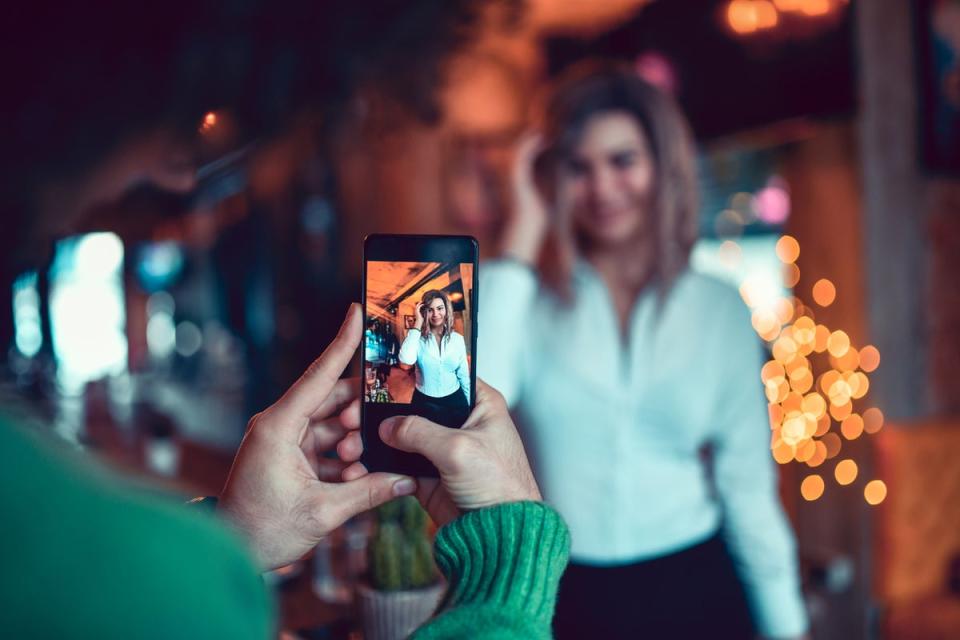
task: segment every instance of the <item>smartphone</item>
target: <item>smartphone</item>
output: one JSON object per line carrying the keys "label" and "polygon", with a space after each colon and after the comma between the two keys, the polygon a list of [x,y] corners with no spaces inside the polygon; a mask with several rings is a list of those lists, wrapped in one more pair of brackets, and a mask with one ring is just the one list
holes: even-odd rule
{"label": "smartphone", "polygon": [[478,243],[473,237],[373,234],[364,240],[363,289],[362,294],[365,328],[360,357],[361,435],[365,449],[361,460],[370,471],[386,471],[416,476],[436,477],[438,473],[434,466],[422,456],[399,451],[384,444],[379,437],[379,424],[388,417],[400,415],[418,415],[449,428],[461,428],[474,407],[476,396],[476,374]]}

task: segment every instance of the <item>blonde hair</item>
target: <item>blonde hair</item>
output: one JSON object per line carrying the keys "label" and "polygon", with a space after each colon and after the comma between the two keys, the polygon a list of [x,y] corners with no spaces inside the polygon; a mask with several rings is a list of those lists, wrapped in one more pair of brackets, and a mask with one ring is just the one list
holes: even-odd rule
{"label": "blonde hair", "polygon": [[[453,310],[451,301],[448,295],[443,291],[433,289],[424,293],[421,301],[426,309],[434,300],[439,299],[443,301],[446,311],[446,316],[441,336],[444,341],[453,333]],[[421,333],[421,339],[428,340],[432,333],[427,323],[427,330]]]}
{"label": "blonde hair", "polygon": [[[598,114],[618,111],[630,114],[647,139],[655,168],[650,220],[654,246],[654,262],[650,280],[664,296],[675,280],[687,268],[690,252],[698,235],[698,203],[694,145],[688,123],[672,99],[636,75],[632,69],[619,65],[592,62],[577,66],[561,78],[547,103],[544,128],[549,147],[542,167],[549,170],[548,180],[555,185],[559,179],[559,167],[571,154],[590,118]],[[570,211],[558,211],[542,255],[541,270],[545,283],[568,302],[572,296],[570,285],[579,243]],[[649,241],[651,237],[646,235],[640,241]]]}

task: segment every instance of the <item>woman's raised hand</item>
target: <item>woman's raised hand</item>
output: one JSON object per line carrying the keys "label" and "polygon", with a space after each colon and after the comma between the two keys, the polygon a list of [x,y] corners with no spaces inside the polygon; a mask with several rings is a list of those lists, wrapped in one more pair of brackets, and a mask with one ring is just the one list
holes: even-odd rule
{"label": "woman's raised hand", "polygon": [[422,330],[425,319],[424,313],[423,312],[424,306],[423,302],[418,302],[415,307],[415,329],[423,331]]}
{"label": "woman's raised hand", "polygon": [[544,140],[539,132],[528,132],[521,137],[516,150],[511,178],[512,199],[510,216],[504,229],[502,240],[502,254],[517,259],[532,265],[536,263],[549,224],[548,205],[536,184],[534,166],[537,158],[544,149]]}

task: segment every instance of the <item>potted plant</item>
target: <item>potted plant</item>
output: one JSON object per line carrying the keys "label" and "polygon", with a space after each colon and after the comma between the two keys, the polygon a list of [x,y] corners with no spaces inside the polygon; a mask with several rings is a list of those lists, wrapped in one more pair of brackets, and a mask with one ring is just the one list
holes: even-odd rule
{"label": "potted plant", "polygon": [[433,559],[431,542],[427,530],[427,515],[413,496],[396,499],[379,507],[376,512],[376,528],[368,547],[369,584],[358,584],[358,599],[365,640],[398,640],[408,636],[431,616],[438,604],[444,589]]}

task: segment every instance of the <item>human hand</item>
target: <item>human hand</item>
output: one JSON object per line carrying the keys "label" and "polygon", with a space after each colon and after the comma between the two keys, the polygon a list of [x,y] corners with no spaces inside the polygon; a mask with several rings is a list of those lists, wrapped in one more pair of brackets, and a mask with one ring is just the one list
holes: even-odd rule
{"label": "human hand", "polygon": [[502,241],[502,249],[504,254],[532,265],[536,263],[549,224],[548,206],[536,183],[534,166],[537,158],[544,149],[544,140],[538,132],[529,132],[523,135],[518,144],[511,173],[512,213],[505,226]]}
{"label": "human hand", "polygon": [[424,308],[425,306],[423,302],[418,302],[415,307],[415,329],[422,330],[423,325],[425,321],[425,317]]}
{"label": "human hand", "polygon": [[[387,444],[400,450],[425,455],[440,471],[440,479],[418,478],[417,497],[435,522],[442,526],[464,512],[506,502],[542,499],[528,462],[522,443],[501,395],[490,386],[478,379],[476,406],[461,429],[444,427],[417,416],[399,416],[387,419],[379,427],[380,438]],[[367,469],[358,461],[363,451],[362,441],[358,432],[353,429],[336,448],[343,461],[352,463],[343,472],[344,480],[352,482],[367,476]]]}
{"label": "human hand", "polygon": [[355,515],[399,496],[413,493],[417,484],[406,476],[382,473],[367,474],[348,482],[330,481],[324,474],[324,463],[334,462],[333,476],[338,476],[344,464],[325,460],[322,454],[359,426],[358,380],[337,380],[352,358],[362,336],[362,316],[359,306],[354,303],[349,310],[337,337],[294,385],[274,404],[251,419],[217,506],[248,539],[263,570],[278,568],[300,558],[330,532]]}

